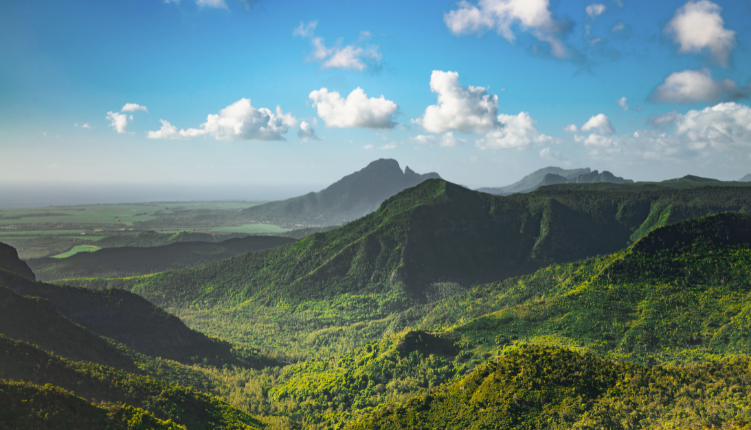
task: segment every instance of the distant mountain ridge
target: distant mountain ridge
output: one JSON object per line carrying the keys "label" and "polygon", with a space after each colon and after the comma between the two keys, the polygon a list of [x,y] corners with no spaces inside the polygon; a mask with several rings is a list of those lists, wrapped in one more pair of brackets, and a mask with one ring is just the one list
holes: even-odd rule
{"label": "distant mountain ridge", "polygon": [[346,176],[320,192],[312,192],[302,196],[243,209],[241,217],[261,222],[269,221],[282,226],[315,226],[340,225],[355,220],[376,210],[388,198],[404,190],[415,186],[428,179],[441,179],[437,173],[418,174],[407,166],[403,172],[395,159],[378,159],[359,171]]}
{"label": "distant mountain ridge", "polygon": [[740,179],[739,178],[739,182],[751,182],[751,174],[748,174],[746,175]]}
{"label": "distant mountain ridge", "polygon": [[600,173],[596,170],[591,172],[567,177],[550,173],[546,174],[536,188],[542,186],[564,184],[580,184],[601,183],[624,184],[631,184],[635,181],[622,178],[623,177],[617,177],[608,171],[604,171]]}
{"label": "distant mountain ridge", "polygon": [[592,173],[589,168],[579,168],[566,170],[559,167],[550,166],[536,171],[526,176],[516,183],[502,187],[488,187],[478,188],[477,191],[483,192],[496,195],[506,195],[523,192],[530,192],[537,188],[546,175],[550,174],[560,176],[569,179],[580,175]]}

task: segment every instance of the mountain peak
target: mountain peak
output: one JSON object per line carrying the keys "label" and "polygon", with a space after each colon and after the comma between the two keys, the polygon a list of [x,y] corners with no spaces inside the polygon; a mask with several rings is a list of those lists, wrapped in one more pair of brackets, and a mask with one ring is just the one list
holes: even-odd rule
{"label": "mountain peak", "polygon": [[393,159],[389,159],[381,158],[382,159],[375,160],[370,163],[363,169],[361,171],[379,170],[380,171],[394,171],[398,170],[400,174],[402,172],[401,168],[397,160]]}

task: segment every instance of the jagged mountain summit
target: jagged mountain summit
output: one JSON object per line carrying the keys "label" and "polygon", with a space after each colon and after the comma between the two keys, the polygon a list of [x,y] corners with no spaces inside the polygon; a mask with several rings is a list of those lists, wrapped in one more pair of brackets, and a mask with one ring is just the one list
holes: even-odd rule
{"label": "jagged mountain summit", "polygon": [[739,182],[751,182],[751,174],[748,174],[746,175],[740,179],[739,178]]}
{"label": "jagged mountain summit", "polygon": [[635,182],[621,177],[617,177],[607,170],[600,173],[596,170],[588,173],[584,173],[574,176],[570,176],[566,177],[551,173],[546,174],[541,181],[535,188],[548,185],[567,184],[609,183],[618,184],[631,184]]}
{"label": "jagged mountain summit", "polygon": [[359,171],[346,176],[320,192],[312,192],[305,195],[285,200],[252,207],[243,210],[242,217],[261,222],[270,222],[283,226],[315,226],[340,225],[362,217],[376,210],[388,198],[404,190],[415,186],[428,179],[441,179],[437,173],[418,174],[406,166],[403,172],[395,159],[378,159]]}
{"label": "jagged mountain summit", "polygon": [[549,174],[563,177],[567,179],[574,178],[580,175],[591,174],[590,168],[564,169],[558,167],[550,166],[536,171],[526,176],[521,180],[513,184],[502,187],[490,187],[478,188],[477,191],[483,192],[496,195],[507,195],[517,193],[530,192],[539,187],[545,176]]}

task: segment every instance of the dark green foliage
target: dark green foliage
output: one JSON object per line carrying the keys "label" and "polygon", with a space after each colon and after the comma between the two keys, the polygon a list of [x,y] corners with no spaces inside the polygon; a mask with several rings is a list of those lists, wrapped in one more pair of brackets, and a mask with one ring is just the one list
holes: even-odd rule
{"label": "dark green foliage", "polygon": [[260,427],[259,423],[251,417],[233,408],[219,399],[191,388],[167,383],[149,376],[138,375],[109,367],[87,362],[72,362],[44,352],[30,345],[0,338],[0,378],[30,382],[40,384],[50,384],[71,391],[93,402],[123,403],[150,411],[160,419],[173,421],[190,429],[243,429]]}
{"label": "dark green foliage", "polygon": [[136,369],[131,360],[106,341],[88,330],[74,323],[57,311],[55,304],[48,300],[37,297],[23,297],[4,287],[0,287],[0,333],[12,339],[20,340],[37,345],[43,350],[56,353],[77,361],[87,361],[135,371]]}
{"label": "dark green foliage", "polygon": [[[39,280],[46,281],[71,278],[103,278],[136,276],[205,265],[241,254],[270,248],[293,242],[290,238],[267,236],[252,236],[243,238],[232,239],[216,243],[193,242],[175,243],[163,246],[147,247],[120,247],[100,250],[93,253],[81,253],[60,259],[52,258],[32,259],[27,262]],[[151,233],[160,236],[167,236],[157,233]]]}
{"label": "dark green foliage", "polygon": [[41,386],[22,382],[0,380],[0,429],[27,430],[45,428],[79,430],[185,430],[185,427],[169,421],[162,421],[146,411],[126,405],[100,403],[92,404],[61,388],[50,385]]}
{"label": "dark green foliage", "polygon": [[295,228],[299,226],[321,226],[340,225],[357,219],[377,209],[384,200],[408,188],[415,186],[428,179],[441,178],[437,173],[417,174],[407,166],[403,173],[396,159],[381,159],[373,162],[363,169],[345,177],[318,193],[312,192],[302,196],[277,202],[272,202],[242,210],[242,216],[260,222],[266,222]]}
{"label": "dark green foliage", "polygon": [[59,313],[99,335],[112,338],[146,355],[168,358],[187,363],[193,362],[193,357],[207,358],[212,364],[239,363],[228,342],[212,338],[188,328],[176,317],[153,305],[144,299],[128,291],[112,289],[108,290],[96,290],[47,284],[31,281],[0,269],[0,285],[8,288],[22,295],[43,297],[53,303]]}
{"label": "dark green foliage", "polygon": [[35,276],[33,272],[26,263],[19,259],[18,254],[14,248],[1,242],[0,245],[0,270],[4,270],[21,276],[31,280],[35,280]]}
{"label": "dark green foliage", "polygon": [[669,428],[697,428],[746,423],[751,417],[751,372],[748,358],[681,368],[661,367],[645,367],[603,359],[590,354],[581,354],[557,348],[532,347],[505,356],[495,362],[478,367],[473,373],[443,389],[423,394],[401,404],[391,405],[348,427],[352,429],[405,429],[428,428],[457,429],[483,429],[488,428],[521,429],[605,428],[614,429]]}

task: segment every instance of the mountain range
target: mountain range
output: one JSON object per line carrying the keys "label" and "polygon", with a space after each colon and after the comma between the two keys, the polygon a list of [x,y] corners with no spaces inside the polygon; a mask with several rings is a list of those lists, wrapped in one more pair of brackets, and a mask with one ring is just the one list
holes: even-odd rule
{"label": "mountain range", "polygon": [[566,170],[558,167],[548,167],[536,171],[526,176],[521,180],[513,184],[503,187],[489,187],[479,188],[478,191],[496,195],[509,195],[515,193],[527,193],[533,191],[542,186],[562,184],[609,183],[618,184],[630,184],[634,181],[615,176],[606,170],[600,173],[596,170],[592,172],[590,168],[582,168]]}
{"label": "mountain range", "polygon": [[268,222],[287,227],[323,226],[344,224],[359,218],[376,210],[384,200],[408,188],[415,186],[428,179],[441,178],[437,173],[417,174],[407,166],[403,172],[397,161],[392,159],[378,159],[359,171],[346,176],[318,193],[314,192],[298,197],[251,207],[242,211],[241,218],[259,222]]}
{"label": "mountain range", "polygon": [[[184,256],[200,266],[140,276],[58,279],[52,284],[42,283],[10,247],[0,247],[0,428],[59,428],[274,429],[559,428],[748,428],[751,408],[749,319],[751,315],[751,185],[690,176],[657,183],[611,183],[619,178],[587,169],[569,172],[558,169],[528,180],[537,189],[503,196],[474,191],[438,178],[428,179],[388,197],[371,212],[334,230],[311,232],[302,239],[208,263],[187,251]],[[190,244],[152,248],[118,248],[111,258],[97,260],[99,273],[109,273],[119,256],[137,266],[139,252],[158,260],[158,253]],[[150,234],[145,234],[131,243],[151,244]]]}

